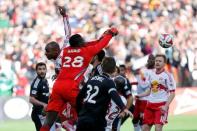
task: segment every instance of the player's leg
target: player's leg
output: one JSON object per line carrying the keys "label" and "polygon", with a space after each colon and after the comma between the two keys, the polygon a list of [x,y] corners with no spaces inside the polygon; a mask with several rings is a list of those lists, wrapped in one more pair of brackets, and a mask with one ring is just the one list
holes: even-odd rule
{"label": "player's leg", "polygon": [[134,107],[133,119],[132,122],[134,127],[134,131],[141,131],[140,124],[139,126],[140,116],[140,101],[138,100],[137,99]]}
{"label": "player's leg", "polygon": [[58,113],[63,105],[64,105],[64,102],[61,96],[62,91],[64,94],[63,90],[63,86],[62,86],[64,83],[58,81],[57,80],[54,84],[52,91],[52,93],[49,99],[48,106],[47,104],[46,118],[44,124],[41,129],[40,131],[49,131],[52,125],[53,125],[57,118],[58,114]]}
{"label": "player's leg", "polygon": [[142,131],[150,131],[152,126],[152,124],[154,124],[155,117],[154,114],[154,110],[151,109],[147,107],[144,112],[144,118],[143,122]]}
{"label": "player's leg", "polygon": [[150,131],[152,126],[153,125],[144,124],[142,127],[142,131]]}
{"label": "player's leg", "polygon": [[74,130],[75,130],[76,126],[77,117],[76,106],[76,98],[79,92],[79,90],[78,83],[74,81],[67,81],[67,86],[68,88],[63,90],[67,90],[67,93],[65,93],[70,95],[63,95],[62,98],[67,102],[64,105],[63,109],[61,109],[61,111],[59,115],[61,119],[62,123],[63,121],[62,126],[63,128],[71,131]]}
{"label": "player's leg", "polygon": [[167,120],[168,112],[162,112],[160,108],[160,106],[159,106],[157,111],[155,113],[155,123],[154,121],[155,125],[155,131],[162,131],[163,125],[167,123]]}
{"label": "player's leg", "polygon": [[162,131],[163,125],[159,124],[156,124],[155,127],[155,131]]}
{"label": "player's leg", "polygon": [[31,117],[33,122],[34,122],[36,129],[36,131],[39,131],[41,127],[42,126],[41,121],[39,118],[38,114],[34,111],[32,111]]}
{"label": "player's leg", "polygon": [[140,117],[137,117],[133,118],[132,122],[134,127],[134,131],[141,131],[141,127],[139,121],[140,123]]}

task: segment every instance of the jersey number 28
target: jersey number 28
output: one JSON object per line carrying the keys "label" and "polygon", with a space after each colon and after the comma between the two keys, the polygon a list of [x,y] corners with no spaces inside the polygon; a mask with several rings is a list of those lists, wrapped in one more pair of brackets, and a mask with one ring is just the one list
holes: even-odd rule
{"label": "jersey number 28", "polygon": [[80,56],[77,56],[73,58],[73,61],[71,57],[66,56],[65,58],[64,56],[65,62],[63,63],[63,67],[80,67],[84,64],[83,63],[84,58]]}

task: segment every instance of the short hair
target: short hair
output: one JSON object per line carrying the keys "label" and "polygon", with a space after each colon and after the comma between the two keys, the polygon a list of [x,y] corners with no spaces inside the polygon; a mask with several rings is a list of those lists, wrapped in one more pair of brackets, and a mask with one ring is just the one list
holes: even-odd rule
{"label": "short hair", "polygon": [[123,64],[122,64],[118,66],[120,67],[118,68],[122,68],[126,69],[126,66]]}
{"label": "short hair", "polygon": [[83,45],[84,45],[85,41],[84,40],[80,34],[76,34],[72,35],[69,39],[69,42],[71,47],[79,47]]}
{"label": "short hair", "polygon": [[115,81],[117,91],[122,91],[124,89],[126,82],[126,80],[123,76],[119,75],[114,78],[114,83]]}
{"label": "short hair", "polygon": [[163,54],[157,54],[155,57],[155,58],[160,57],[162,57],[163,58],[165,63],[167,63],[167,59],[165,55]]}
{"label": "short hair", "polygon": [[105,56],[105,52],[106,51],[102,50],[96,55],[98,57],[98,61],[100,61],[101,62]]}
{"label": "short hair", "polygon": [[115,72],[116,68],[116,62],[114,58],[112,57],[105,57],[103,60],[101,65],[102,67],[103,72],[111,74]]}
{"label": "short hair", "polygon": [[40,62],[36,64],[36,70],[37,70],[39,66],[45,66],[46,68],[46,64],[44,62]]}

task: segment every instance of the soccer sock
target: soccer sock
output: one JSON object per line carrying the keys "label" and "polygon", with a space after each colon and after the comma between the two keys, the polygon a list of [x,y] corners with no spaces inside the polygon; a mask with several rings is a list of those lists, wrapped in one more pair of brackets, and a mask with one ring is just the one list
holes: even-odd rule
{"label": "soccer sock", "polygon": [[142,131],[141,126],[139,124],[135,124],[134,127],[134,131]]}
{"label": "soccer sock", "polygon": [[50,127],[47,125],[43,126],[42,126],[40,130],[41,131],[50,131]]}

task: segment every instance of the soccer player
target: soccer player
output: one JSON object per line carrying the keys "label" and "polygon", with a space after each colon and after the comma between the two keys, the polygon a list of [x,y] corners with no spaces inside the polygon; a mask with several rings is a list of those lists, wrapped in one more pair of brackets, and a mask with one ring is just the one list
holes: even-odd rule
{"label": "soccer player", "polygon": [[79,84],[83,77],[83,75],[91,60],[94,56],[104,48],[108,44],[112,37],[117,35],[118,33],[117,29],[113,28],[111,28],[104,32],[104,33],[100,39],[95,41],[89,42],[85,42],[81,35],[77,34],[71,36],[69,40],[70,46],[71,47],[65,47],[63,50],[62,62],[62,66],[58,76],[54,84],[47,108],[47,113],[46,117],[47,117],[43,127],[42,126],[41,131],[48,131],[55,120],[59,111],[61,110],[61,107],[65,104],[63,103],[69,102],[74,109],[76,105],[76,98],[78,94],[79,90]]}
{"label": "soccer player", "polygon": [[33,81],[31,85],[30,94],[29,102],[33,104],[33,107],[31,117],[35,125],[37,131],[39,131],[45,118],[44,117],[42,113],[42,111],[46,109],[48,101],[49,95],[49,87],[47,79],[45,78],[47,69],[46,66],[46,64],[42,62],[36,64],[36,70],[37,76]]}
{"label": "soccer player", "polygon": [[102,72],[101,63],[105,56],[105,52],[106,51],[102,50],[97,54],[96,53],[96,57],[95,55],[92,60],[90,65],[88,67],[85,73],[84,74],[84,81],[82,82],[85,82],[81,85],[83,85],[87,82],[89,78],[94,76],[95,75],[102,74]]}
{"label": "soccer player", "polygon": [[144,112],[144,117],[142,130],[145,131],[150,131],[153,124],[154,126],[155,124],[155,130],[158,131],[162,131],[162,128],[165,123],[167,123],[167,118],[169,106],[175,96],[175,91],[176,85],[175,81],[173,77],[169,72],[165,71],[164,67],[167,61],[166,56],[162,54],[157,54],[155,58],[155,71],[151,71],[149,76],[148,80],[150,84],[151,88],[149,89],[145,92],[136,96],[139,98],[150,95],[149,96],[148,101],[146,108]]}
{"label": "soccer player", "polygon": [[62,49],[60,48],[59,44],[54,41],[49,42],[45,47],[45,53],[46,57],[50,60],[53,60],[54,62],[55,68],[55,72],[56,74],[55,74],[53,79],[54,79],[58,76],[57,75],[58,74],[62,64],[62,55],[63,51],[62,53],[63,48],[69,45],[69,39],[71,35],[71,30],[70,25],[68,19],[68,14],[67,16],[66,11],[64,7],[58,6],[59,11],[63,18],[64,26],[65,35],[64,42]]}
{"label": "soccer player", "polygon": [[90,79],[82,89],[79,94],[77,98],[78,121],[77,126],[77,131],[105,131],[106,123],[106,122],[105,118],[108,107],[108,105],[111,99],[116,103],[121,110],[121,115],[131,115],[131,114],[126,107],[122,101],[116,90],[116,87],[114,82],[111,78],[116,69],[116,63],[113,57],[106,57],[103,61],[101,65],[103,71],[103,75],[97,75],[91,78]]}
{"label": "soccer player", "polygon": [[[130,110],[132,113],[133,111],[133,99],[131,91],[131,86],[129,81],[126,77],[126,69],[125,65],[119,65],[121,66],[117,67],[117,74],[114,76],[122,76],[124,79],[124,87],[122,91],[121,89],[121,93],[127,100],[126,108]],[[120,122],[121,122],[122,125],[124,122],[128,117],[129,116],[126,116],[122,118],[118,117],[116,117],[113,123],[113,130],[118,130]]]}
{"label": "soccer player", "polygon": [[[61,49],[58,43],[54,41],[49,42],[45,47],[45,54],[48,59],[48,60],[52,60],[55,66],[55,75],[53,75],[52,79],[55,80],[57,76],[62,65],[62,59],[63,51],[62,51],[65,47],[69,45],[69,39],[71,34],[71,30],[69,22],[67,13],[65,8],[60,6],[57,6],[61,15],[63,18],[64,28],[65,34],[63,47]],[[64,125],[69,125],[69,128],[73,128],[70,124],[71,118],[69,118],[75,114],[72,114],[72,108],[70,108],[70,104],[69,103],[65,103],[65,104],[62,108],[58,115],[62,123],[62,127],[68,130],[67,126]],[[69,119],[69,121],[68,123],[64,122],[68,119]],[[57,123],[56,124],[57,126]]]}
{"label": "soccer player", "polygon": [[[111,100],[107,111],[107,116],[106,114],[105,118],[107,122],[107,127],[106,125],[105,131],[120,131],[121,119],[117,119],[120,120],[116,122],[118,123],[114,123],[115,119],[120,117],[118,116],[121,110],[120,109],[115,103],[113,100]],[[120,76],[116,76],[114,79],[114,83],[115,81],[116,88],[120,97],[124,104],[125,105],[127,104],[127,100],[126,99],[122,94],[123,91],[125,86],[125,78],[119,75]]]}
{"label": "soccer player", "polygon": [[[150,72],[153,71],[155,63],[155,59],[154,55],[150,54],[148,58],[146,68],[142,69],[140,69],[140,71],[139,75],[136,76],[137,80],[137,94],[139,94],[143,93],[149,88],[150,88],[148,79],[149,77]],[[136,99],[134,110],[133,116],[133,120],[132,121],[134,126],[134,130],[136,131],[140,131],[143,129],[141,129],[143,120],[144,112],[144,111],[146,107],[148,97],[146,95],[145,97],[141,97],[138,99]]]}

